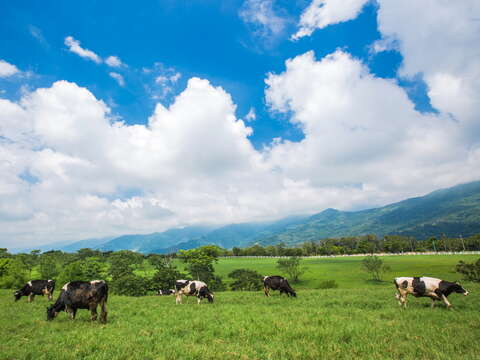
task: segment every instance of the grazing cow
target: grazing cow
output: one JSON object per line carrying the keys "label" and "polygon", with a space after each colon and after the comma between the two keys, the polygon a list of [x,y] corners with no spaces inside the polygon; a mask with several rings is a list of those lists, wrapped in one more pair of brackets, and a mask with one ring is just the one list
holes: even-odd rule
{"label": "grazing cow", "polygon": [[78,281],[73,281],[65,284],[62,289],[59,296],[54,304],[47,308],[47,320],[52,320],[57,316],[60,311],[66,311],[72,320],[74,319],[77,311],[77,309],[89,309],[91,312],[91,320],[94,321],[97,319],[97,306],[101,305],[100,322],[106,323],[107,319],[107,315],[106,304],[108,296],[108,287],[106,282],[102,280],[95,280],[90,282]]}
{"label": "grazing cow", "polygon": [[281,276],[266,276],[263,278],[264,286],[264,292],[267,297],[270,296],[269,291],[272,290],[280,290],[280,295],[285,292],[288,296],[292,295],[290,296],[296,297],[296,293],[290,286],[287,280]]}
{"label": "grazing cow", "polygon": [[165,290],[159,289],[156,295],[158,296],[162,296],[173,295],[175,294],[175,290],[173,289],[169,289]]}
{"label": "grazing cow", "polygon": [[19,290],[15,291],[14,296],[16,302],[23,296],[28,296],[28,302],[33,302],[35,295],[48,295],[48,300],[52,300],[54,288],[55,288],[55,280],[31,280],[26,284]]}
{"label": "grazing cow", "polygon": [[432,299],[431,307],[435,307],[435,301],[443,301],[448,309],[452,307],[447,298],[450,294],[454,292],[468,295],[468,291],[464,289],[461,285],[455,282],[450,282],[436,278],[426,277],[398,277],[393,280],[398,292],[395,296],[399,302],[400,306],[406,307],[407,294],[411,294],[416,297],[428,297]]}
{"label": "grazing cow", "polygon": [[177,280],[176,283],[175,290],[176,300],[176,304],[180,304],[182,300],[182,295],[189,296],[197,296],[197,302],[199,305],[203,298],[207,298],[210,303],[212,303],[214,299],[214,294],[210,291],[205,283],[201,281]]}

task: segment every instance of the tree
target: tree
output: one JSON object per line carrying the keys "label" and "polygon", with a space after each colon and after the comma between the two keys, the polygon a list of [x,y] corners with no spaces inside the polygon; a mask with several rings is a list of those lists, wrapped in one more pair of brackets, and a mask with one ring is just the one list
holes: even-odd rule
{"label": "tree", "polygon": [[176,266],[175,266],[170,258],[163,257],[159,259],[157,257],[155,260],[155,267],[156,271],[153,276],[151,280],[152,285],[151,286],[152,290],[165,289],[169,289],[175,287],[175,281],[184,277],[182,273],[179,272]]}
{"label": "tree", "polygon": [[245,269],[237,269],[228,274],[228,278],[229,277],[236,280],[230,284],[231,289],[234,291],[238,290],[243,291],[245,290],[250,291],[256,291],[262,289],[262,275],[257,272],[253,270]]}
{"label": "tree", "polygon": [[122,277],[118,278],[114,280],[110,283],[112,291],[117,295],[136,296],[142,296],[146,295],[149,287],[148,280],[140,276],[129,274]]}
{"label": "tree", "polygon": [[84,281],[91,280],[86,278],[82,268],[82,261],[75,261],[68,264],[63,267],[58,278],[58,280],[60,287],[67,283],[71,281]]}
{"label": "tree", "polygon": [[480,282],[480,258],[475,262],[470,264],[465,262],[461,261],[456,265],[455,270],[460,273],[463,274],[465,279],[470,281],[479,282]]}
{"label": "tree", "polygon": [[105,266],[98,257],[90,257],[85,259],[82,263],[81,267],[82,273],[84,278],[91,281],[91,280],[102,279],[105,277]]}
{"label": "tree", "polygon": [[364,270],[368,272],[372,275],[372,279],[375,281],[382,281],[381,279],[381,275],[385,272],[390,270],[390,268],[386,265],[383,262],[378,256],[372,255],[373,256],[368,256],[363,259],[362,263]]}
{"label": "tree", "polygon": [[203,246],[195,249],[187,250],[180,250],[179,257],[181,259],[186,263],[186,267],[192,278],[197,280],[201,280],[207,283],[214,279],[214,268],[213,263],[218,261],[219,248],[217,246],[209,245],[207,246]]}
{"label": "tree", "polygon": [[55,258],[54,256],[48,255],[43,254],[40,258],[39,265],[39,269],[40,277],[47,280],[56,278],[58,275],[58,270]]}
{"label": "tree", "polygon": [[277,268],[288,275],[293,283],[299,282],[299,278],[306,270],[306,268],[302,267],[300,263],[301,262],[301,258],[297,256],[293,256],[287,259],[279,259],[277,263]]}
{"label": "tree", "polygon": [[133,274],[133,270],[132,265],[138,262],[138,257],[133,252],[125,250],[112,253],[109,257],[110,262],[110,266],[109,273],[114,281],[125,276]]}
{"label": "tree", "polygon": [[28,273],[26,268],[22,261],[15,259],[6,259],[8,260],[12,260],[7,263],[9,264],[4,264],[4,276],[1,277],[0,282],[0,287],[5,288],[19,288],[25,284],[28,280]]}

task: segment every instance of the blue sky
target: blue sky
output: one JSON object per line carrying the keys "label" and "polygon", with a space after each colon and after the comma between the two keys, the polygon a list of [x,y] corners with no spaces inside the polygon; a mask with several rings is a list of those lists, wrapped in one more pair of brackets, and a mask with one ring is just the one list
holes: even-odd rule
{"label": "blue sky", "polygon": [[120,1],[44,2],[0,2],[0,164],[5,175],[0,184],[0,223],[5,231],[0,237],[0,245],[43,243],[129,233],[145,233],[194,224],[216,224],[273,219],[294,214],[315,213],[329,207],[353,210],[377,206],[480,177],[475,168],[480,157],[478,112],[479,108],[479,5],[473,0],[460,3],[371,0],[229,0],[161,0],[136,4]]}
{"label": "blue sky", "polygon": [[[36,74],[27,85],[32,87],[49,86],[55,81],[65,79],[87,88],[97,97],[113,105],[113,111],[127,123],[146,123],[157,101],[152,95],[161,93],[161,88],[151,94],[144,87],[150,87],[161,71],[145,74],[142,69],[153,68],[155,63],[160,63],[164,69],[172,69],[182,75],[172,92],[160,100],[168,105],[184,87],[189,77],[196,76],[209,79],[213,85],[223,87],[233,98],[238,107],[237,116],[244,117],[253,106],[258,117],[251,140],[258,148],[276,137],[299,139],[302,135],[295,127],[269,113],[264,101],[265,77],[268,72],[281,72],[287,59],[312,49],[319,58],[341,48],[368,64],[372,73],[380,77],[395,78],[402,56],[395,50],[372,55],[369,46],[381,37],[377,29],[376,15],[377,5],[373,3],[367,4],[355,20],[342,23],[315,32],[313,36],[292,42],[289,37],[295,30],[295,21],[308,4],[307,1],[278,1],[273,3],[275,11],[287,17],[285,29],[278,34],[266,35],[255,34],[262,25],[244,22],[239,13],[245,6],[242,1],[195,1],[150,1],[138,7],[126,2],[88,1],[80,3],[55,2],[39,3],[3,2],[0,29],[0,51],[4,59],[21,69]],[[105,64],[96,64],[68,51],[64,41],[68,35],[78,40],[83,48],[91,50],[103,58],[113,55],[118,56],[127,66],[117,70],[125,78],[125,86],[120,86],[108,75],[113,69]],[[4,96],[13,99],[20,97],[20,88],[25,82],[4,80],[3,87],[9,92]],[[420,108],[425,109],[425,93],[417,90],[410,94]],[[409,83],[400,83],[407,88],[418,85]]]}

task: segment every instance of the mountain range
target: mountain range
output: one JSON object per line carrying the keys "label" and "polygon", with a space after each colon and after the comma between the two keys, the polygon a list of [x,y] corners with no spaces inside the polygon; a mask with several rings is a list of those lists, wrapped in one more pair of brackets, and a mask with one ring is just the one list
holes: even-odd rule
{"label": "mountain range", "polygon": [[247,246],[256,243],[263,245],[272,245],[282,242],[289,246],[308,241],[334,237],[360,236],[366,234],[375,234],[379,236],[390,234],[413,236],[420,240],[433,236],[469,236],[480,232],[480,180],[446,189],[438,190],[424,196],[409,199],[377,208],[358,211],[342,211],[334,209],[328,209],[310,216],[293,216],[276,221],[233,224],[220,227],[202,226],[192,226],[144,235],[139,234],[105,238],[84,240],[69,244],[58,244],[57,249],[72,252],[84,247],[88,247],[104,251],[128,249],[146,253],[169,253],[184,249],[189,249],[208,244],[214,244],[226,248]]}

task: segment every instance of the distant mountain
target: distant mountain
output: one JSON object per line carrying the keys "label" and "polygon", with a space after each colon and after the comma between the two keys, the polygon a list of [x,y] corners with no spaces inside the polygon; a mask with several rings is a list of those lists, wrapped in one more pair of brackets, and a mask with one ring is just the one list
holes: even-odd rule
{"label": "distant mountain", "polygon": [[146,253],[154,252],[155,249],[167,248],[177,244],[183,242],[198,238],[212,231],[212,227],[200,226],[192,226],[188,227],[176,229],[171,229],[164,232],[144,235],[126,235],[115,238],[103,244],[99,249],[103,251],[115,251],[125,249]]}
{"label": "distant mountain", "polygon": [[479,181],[435,191],[425,196],[408,199],[400,202],[377,208],[353,212],[340,211],[333,209],[328,209],[318,214],[312,216],[303,223],[291,227],[285,231],[281,231],[269,236],[258,238],[257,241],[263,245],[274,244],[281,242],[291,245],[307,241],[333,237],[359,236],[365,234],[375,234],[379,236],[390,234],[396,234],[416,237],[418,239],[422,239],[443,234],[447,236],[469,236],[480,232],[480,181]]}
{"label": "distant mountain", "polygon": [[330,237],[360,236],[366,234],[374,234],[378,236],[393,234],[412,236],[422,239],[443,234],[447,236],[469,236],[480,232],[480,180],[446,189],[435,191],[425,196],[413,198],[378,208],[352,212],[328,209],[312,216],[298,216],[285,218],[277,221],[231,224],[217,228],[206,226],[192,226],[144,235],[125,235],[113,238],[90,239],[71,243],[60,243],[39,247],[43,251],[58,249],[65,251],[75,251],[81,248],[88,247],[105,251],[115,251],[125,249],[138,251],[144,253],[171,253],[183,249],[190,249],[209,244],[214,244],[226,248],[241,247],[256,243],[271,245],[283,242],[289,246],[312,240],[319,240]]}
{"label": "distant mountain", "polygon": [[205,245],[213,244],[225,248],[242,247],[254,242],[260,237],[264,237],[278,232],[287,230],[290,226],[298,224],[307,219],[307,216],[292,216],[287,218],[276,221],[251,223],[232,224],[221,227],[210,232],[200,237],[181,242],[167,248],[163,248],[151,249],[151,252],[158,253],[171,253],[180,250],[186,250]]}
{"label": "distant mountain", "polygon": [[88,239],[75,242],[61,247],[60,250],[61,250],[65,252],[75,252],[79,250],[79,249],[86,248],[97,249],[101,247],[102,245],[115,238],[114,236],[109,236],[111,237],[98,238]]}

